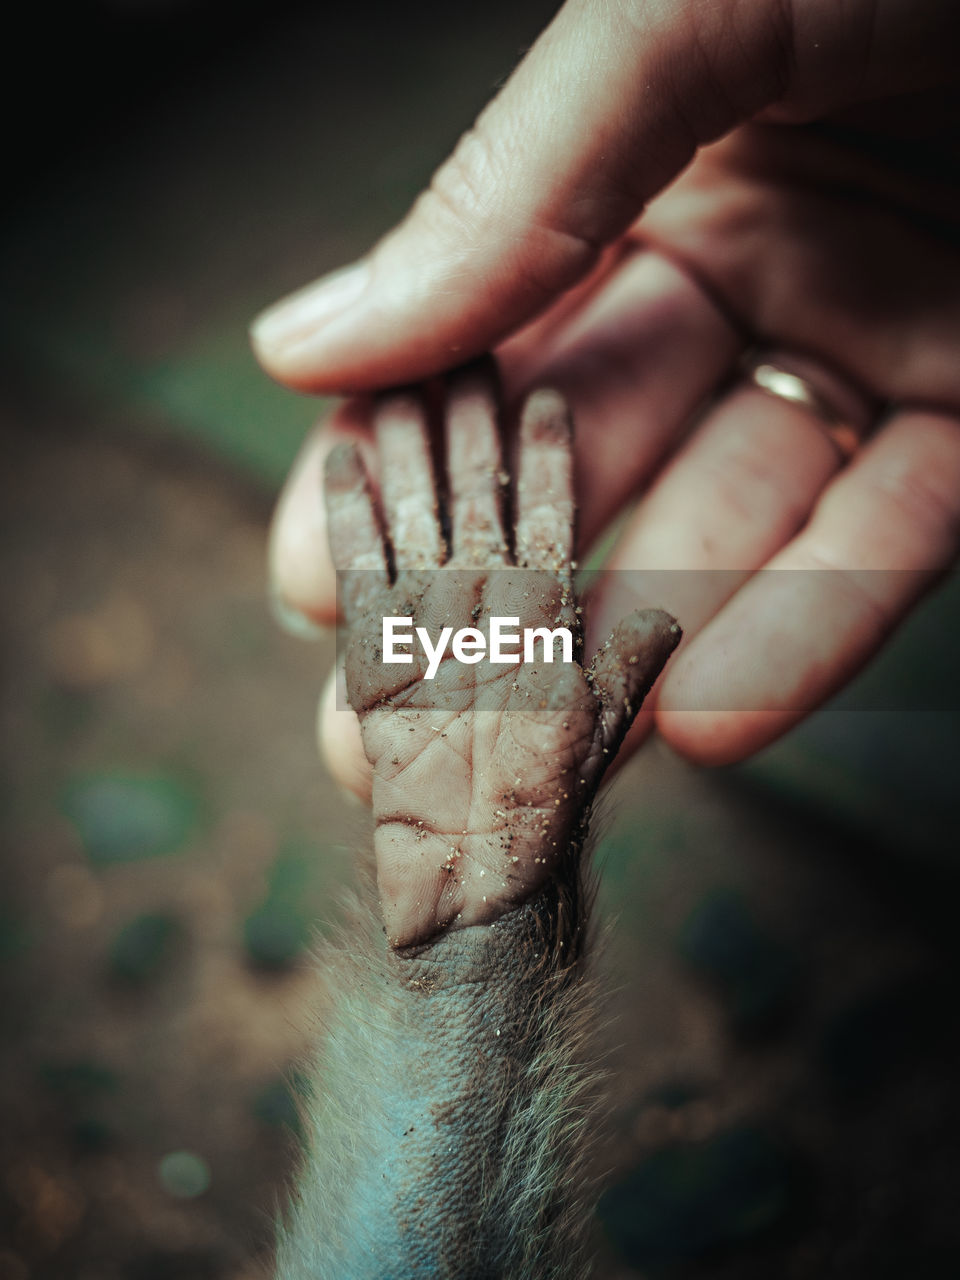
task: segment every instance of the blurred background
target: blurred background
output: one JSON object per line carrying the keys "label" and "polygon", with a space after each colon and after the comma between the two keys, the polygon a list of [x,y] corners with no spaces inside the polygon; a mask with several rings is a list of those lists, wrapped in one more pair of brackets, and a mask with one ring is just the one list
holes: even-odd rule
{"label": "blurred background", "polygon": [[[0,251],[3,653],[0,939],[0,1276],[5,1280],[252,1280],[269,1275],[272,1222],[298,1148],[298,1057],[310,1040],[319,985],[308,960],[313,931],[328,929],[365,825],[325,779],[313,747],[314,699],[332,658],[332,638],[307,645],[277,632],[265,599],[265,533],[281,479],[322,404],[275,388],[255,367],[244,335],[250,315],[283,292],[354,257],[398,218],[552,12],[543,0],[490,0],[481,8],[418,1],[329,7],[277,0],[80,0],[24,10],[7,50],[24,78],[4,78],[6,189]],[[958,680],[955,660],[960,594],[952,578],[910,622],[889,652],[841,699],[750,765],[709,774],[690,769],[654,743],[617,784],[598,853],[609,944],[611,1098],[603,1154],[607,1188],[596,1225],[601,1277],[953,1277],[959,1273],[957,1156]]]}

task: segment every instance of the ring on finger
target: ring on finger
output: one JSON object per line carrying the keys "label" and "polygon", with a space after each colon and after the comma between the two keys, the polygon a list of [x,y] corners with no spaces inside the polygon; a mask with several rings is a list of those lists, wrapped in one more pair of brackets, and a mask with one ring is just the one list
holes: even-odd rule
{"label": "ring on finger", "polygon": [[849,383],[808,358],[772,351],[755,351],[744,360],[744,377],[749,384],[769,395],[805,409],[832,442],[845,462],[852,456],[869,430],[876,417],[876,409],[867,396]]}

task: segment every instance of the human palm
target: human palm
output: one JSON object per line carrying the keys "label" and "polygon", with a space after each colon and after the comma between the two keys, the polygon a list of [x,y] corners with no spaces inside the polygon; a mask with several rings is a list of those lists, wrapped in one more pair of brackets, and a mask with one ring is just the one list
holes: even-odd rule
{"label": "human palm", "polygon": [[[333,453],[326,468],[326,497],[333,555],[341,573],[341,600],[348,629],[345,658],[347,697],[359,717],[363,746],[372,771],[378,885],[389,936],[394,946],[426,941],[440,929],[491,920],[530,895],[573,853],[594,791],[646,692],[679,638],[679,627],[663,611],[649,610],[626,618],[588,667],[563,659],[557,627],[569,630],[579,659],[579,612],[572,587],[573,509],[569,420],[564,402],[552,392],[539,392],[525,406],[520,432],[514,536],[507,542],[502,515],[505,482],[489,374],[476,368],[454,378],[447,410],[448,520],[440,518],[422,404],[411,396],[389,397],[377,410],[380,496],[390,541],[384,541],[359,454],[349,447]],[[419,626],[435,645],[444,628],[472,627],[485,634],[493,617],[511,619],[510,636],[543,628],[534,658],[513,663],[464,662],[449,651],[431,673],[425,650],[414,646],[410,661],[387,662],[383,644],[383,617],[406,619],[404,634],[413,636]],[[448,559],[441,525],[449,523],[452,552]]]}
{"label": "human palm", "polygon": [[[682,752],[709,762],[739,758],[776,736],[855,672],[956,553],[960,449],[960,197],[955,138],[915,144],[884,129],[884,109],[833,123],[791,127],[756,122],[701,150],[691,165],[649,208],[589,280],[502,346],[505,381],[515,393],[545,377],[567,394],[578,416],[584,540],[598,537],[611,512],[643,497],[621,531],[608,565],[633,573],[610,576],[590,604],[597,635],[621,609],[655,596],[683,620],[688,645],[663,682],[656,713],[661,729]],[[811,412],[773,399],[743,379],[739,362],[756,347],[795,369],[817,388],[860,452],[849,461]],[[632,736],[648,732],[653,705]],[[795,577],[759,570],[802,569]],[[724,659],[735,645],[736,668]],[[812,593],[800,603],[800,582]]]}
{"label": "human palm", "polygon": [[[745,125],[719,143],[703,149],[682,176],[649,207],[635,232],[645,243],[668,254],[700,280],[746,333],[781,348],[808,353],[859,385],[875,404],[920,403],[960,406],[960,367],[955,357],[960,334],[960,153],[954,121],[960,116],[960,92],[954,92],[952,105],[932,100],[923,135],[914,139],[901,112],[891,128],[892,103],[805,126]],[[951,128],[929,129],[939,110]]]}

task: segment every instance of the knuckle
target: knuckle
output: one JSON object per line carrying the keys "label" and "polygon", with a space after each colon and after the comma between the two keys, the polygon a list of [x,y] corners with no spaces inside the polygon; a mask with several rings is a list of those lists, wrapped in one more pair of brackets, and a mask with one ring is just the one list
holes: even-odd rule
{"label": "knuckle", "polygon": [[600,252],[599,244],[579,231],[540,221],[531,227],[528,249],[516,262],[516,274],[523,282],[529,295],[547,300],[570,287],[583,277],[595,262]]}
{"label": "knuckle", "polygon": [[515,175],[523,171],[519,156],[522,143],[513,141],[513,129],[500,118],[488,128],[483,117],[463,136],[449,159],[442,165],[417,203],[416,216],[444,243],[454,244],[459,254],[489,237],[491,226],[495,226],[498,242],[509,236],[511,247],[509,267],[516,285],[523,294],[545,301],[577,281],[594,264],[605,238],[594,230],[608,219],[603,198],[595,192],[571,192],[560,207],[537,207],[532,188],[528,191],[519,186]]}
{"label": "knuckle", "polygon": [[428,188],[419,201],[419,214],[438,230],[459,237],[473,233],[490,216],[500,184],[498,180],[502,166],[496,159],[494,146],[477,126],[462,136],[453,153],[436,172]]}

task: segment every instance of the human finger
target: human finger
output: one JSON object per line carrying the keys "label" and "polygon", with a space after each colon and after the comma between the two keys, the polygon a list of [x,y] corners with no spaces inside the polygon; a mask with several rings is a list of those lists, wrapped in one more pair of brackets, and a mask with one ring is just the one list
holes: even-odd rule
{"label": "human finger", "polygon": [[[851,438],[865,433],[876,408],[867,396],[820,365],[772,353],[769,363],[756,363],[705,415],[667,467],[659,475],[625,525],[587,604],[587,646],[594,647],[626,611],[657,605],[670,611],[682,623],[687,645],[752,574],[781,549],[805,522],[825,487],[846,460],[833,435],[834,405]],[[789,388],[789,367],[805,370],[806,378],[796,380],[807,390],[807,399],[790,398],[771,390],[755,371],[779,369]],[[652,727],[653,700],[637,719],[621,755],[625,757],[638,747]]]}
{"label": "human finger", "polygon": [[747,120],[810,121],[839,106],[894,96],[953,77],[958,18],[955,6],[936,0],[884,5],[813,0],[801,5],[684,0],[669,4],[567,2],[401,223],[355,266],[311,285],[267,311],[253,326],[254,347],[268,373],[301,390],[352,390],[419,380],[491,348],[593,270],[604,249],[624,232],[650,198],[684,167],[698,148]]}
{"label": "human finger", "polygon": [[690,0],[671,6],[668,15],[658,6],[599,6],[572,0],[559,13],[414,206],[406,220],[358,263],[286,299],[261,316],[253,327],[254,348],[268,373],[297,388],[351,390],[413,381],[480,354],[533,316],[592,269],[604,246],[619,236],[638,215],[645,201],[689,160],[697,144],[748,118],[780,96],[791,72],[791,54],[777,6],[742,6],[731,0],[706,8]]}
{"label": "human finger", "polygon": [[338,784],[367,805],[372,801],[372,770],[364,752],[358,715],[348,704],[343,663],[338,663],[330,672],[319,699],[317,713],[317,737],[320,753],[331,775]]}
{"label": "human finger", "polygon": [[657,726],[673,747],[690,758],[707,764],[740,760],[784,733],[856,673],[954,559],[960,539],[960,419],[940,411],[901,408],[826,489],[808,525],[730,600],[678,658],[665,678],[657,707]]}

